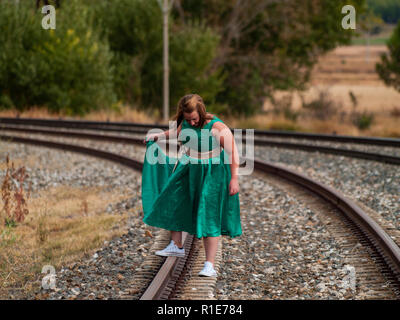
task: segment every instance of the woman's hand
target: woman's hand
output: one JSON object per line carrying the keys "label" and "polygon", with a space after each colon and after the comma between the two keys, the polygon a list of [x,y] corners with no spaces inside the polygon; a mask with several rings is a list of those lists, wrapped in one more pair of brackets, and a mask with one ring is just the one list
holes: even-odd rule
{"label": "woman's hand", "polygon": [[230,196],[234,195],[239,192],[239,186],[238,179],[236,178],[232,178],[234,179],[231,179],[229,186],[229,190]]}
{"label": "woman's hand", "polygon": [[160,134],[150,134],[148,135],[147,135],[143,141],[143,144],[146,144],[146,141],[153,141],[151,140],[157,141],[159,137]]}

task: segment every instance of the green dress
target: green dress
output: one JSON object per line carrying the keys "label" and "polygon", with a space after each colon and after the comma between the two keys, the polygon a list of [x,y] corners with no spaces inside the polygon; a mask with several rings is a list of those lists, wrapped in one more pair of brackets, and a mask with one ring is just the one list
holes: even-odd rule
{"label": "green dress", "polygon": [[[146,146],[146,153],[142,173],[142,203],[144,215],[143,221],[149,225],[172,231],[185,231],[200,238],[205,237],[214,237],[222,235],[228,235],[233,238],[242,234],[240,218],[240,210],[239,193],[229,196],[229,187],[231,176],[231,170],[227,155],[223,149],[219,155],[209,159],[197,159],[184,154],[179,159],[167,156],[158,145],[150,148],[156,141],[147,141]],[[221,120],[215,116],[202,129],[191,126],[185,119],[182,123],[182,129],[178,138],[185,146],[202,152],[212,150],[218,144],[210,131],[214,123]],[[149,161],[155,158],[164,162]],[[173,173],[173,169],[177,160],[178,163]]]}

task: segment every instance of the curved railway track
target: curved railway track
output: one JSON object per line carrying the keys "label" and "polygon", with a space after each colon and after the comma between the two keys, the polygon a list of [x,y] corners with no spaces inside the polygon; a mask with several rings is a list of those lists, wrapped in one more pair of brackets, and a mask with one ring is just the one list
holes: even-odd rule
{"label": "curved railway track", "polygon": [[[89,130],[97,130],[123,132],[138,133],[143,133],[152,128],[168,129],[168,125],[154,124],[147,124],[127,122],[92,121],[72,120],[66,120],[15,118],[10,118],[2,117],[0,120],[0,124],[7,125],[41,126],[45,127],[68,128],[73,128]],[[360,137],[340,135],[317,134],[280,131],[256,130],[254,132],[256,136],[263,136],[313,140],[319,140],[336,142],[351,143],[396,147],[400,147],[400,139],[390,138],[368,137]],[[243,129],[235,129],[238,130],[245,130]]]}
{"label": "curved railway track", "polygon": [[[44,127],[67,128],[83,129],[88,130],[97,130],[121,132],[137,133],[143,134],[152,128],[168,129],[168,125],[156,124],[148,124],[128,122],[91,121],[75,120],[66,120],[15,118],[0,118],[0,125],[14,125],[35,126]],[[360,137],[340,135],[319,134],[269,130],[268,130],[254,130],[254,135],[260,137],[277,137],[298,139],[327,141],[347,143],[352,143],[384,146],[388,146],[396,148],[400,148],[400,139],[390,138],[368,137]],[[230,129],[233,130],[245,130],[243,129]]]}
{"label": "curved railway track", "polygon": [[[380,265],[386,278],[391,284],[396,294],[400,296],[400,250],[388,234],[359,207],[336,191],[317,182],[312,180],[305,176],[280,166],[260,161],[255,161],[255,169],[261,172],[272,174],[283,178],[310,190],[335,206],[342,212],[348,224],[355,230],[360,241],[371,248],[371,254]],[[177,291],[183,284],[182,275],[189,270],[196,256],[194,252],[198,243],[192,236],[186,235],[185,244],[188,254],[183,260],[172,257],[166,259],[159,272],[143,295],[141,299],[166,299],[176,296]],[[74,145],[69,145],[62,143],[2,135],[0,139],[16,142],[36,145],[82,153],[116,162],[137,170],[141,170],[143,164],[138,161],[115,154]],[[70,137],[127,143],[142,144],[142,139],[103,135],[85,134],[77,132],[57,132],[49,130],[29,129],[30,133],[52,134],[62,135]],[[21,131],[21,127],[14,131]]]}
{"label": "curved railway track", "polygon": [[[300,143],[296,143],[277,141],[262,139],[254,139],[253,142],[255,146],[270,146],[289,149],[301,150],[311,152],[316,152],[339,155],[362,159],[372,160],[385,163],[400,165],[400,157],[396,156],[382,154],[341,148],[316,145],[312,145]],[[94,140],[133,144],[141,144],[142,139],[132,137],[104,134],[83,133],[78,131],[46,129],[28,128],[19,126],[5,125],[0,125],[1,131],[19,132],[23,133],[40,134],[60,136],[71,137],[82,139],[90,139]],[[246,139],[244,136],[241,141],[246,144]],[[145,134],[145,131],[140,131],[141,134]]]}

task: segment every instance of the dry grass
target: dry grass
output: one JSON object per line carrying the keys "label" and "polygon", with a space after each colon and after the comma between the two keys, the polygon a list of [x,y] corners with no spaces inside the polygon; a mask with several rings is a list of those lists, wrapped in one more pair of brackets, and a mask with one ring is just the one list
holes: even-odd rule
{"label": "dry grass", "polygon": [[[320,58],[319,62],[313,70],[310,88],[306,92],[302,93],[306,99],[311,99],[322,89],[328,90],[335,100],[343,105],[344,110],[349,111],[353,106],[349,93],[353,92],[358,101],[358,110],[363,111],[378,112],[387,111],[400,106],[400,93],[392,88],[384,85],[375,71],[375,65],[380,59],[380,54],[387,52],[386,46],[372,46],[368,49],[364,46],[351,46],[347,47],[340,47]],[[293,108],[297,109],[301,107],[300,93],[296,93],[293,102]],[[271,109],[271,105],[267,100],[263,108],[267,110]],[[286,92],[277,92],[276,96],[279,100]]]}
{"label": "dry grass", "polygon": [[125,230],[124,223],[127,219],[127,214],[116,215],[106,213],[106,208],[108,204],[120,201],[126,196],[103,191],[101,188],[93,188],[79,189],[66,186],[62,186],[40,192],[28,202],[30,213],[24,222],[13,228],[3,229],[3,236],[0,243],[0,298],[6,298],[10,289],[15,288],[28,292],[33,289],[33,280],[41,274],[41,270],[44,265],[51,265],[57,268],[88,256],[97,248],[101,247],[104,241],[123,234]]}
{"label": "dry grass", "polygon": [[[360,111],[380,112],[387,112],[387,113],[396,108],[400,108],[400,93],[392,88],[388,88],[381,84],[378,84],[373,86],[369,85],[339,84],[334,85],[325,84],[315,85],[303,93],[297,92],[293,93],[292,108],[295,110],[300,110],[302,106],[301,94],[307,102],[317,98],[319,92],[326,90],[332,97],[334,101],[343,106],[343,110],[348,112],[353,110],[353,104],[350,95],[351,91],[354,94],[357,100],[358,104],[356,108]],[[282,91],[275,93],[276,100],[282,99],[287,93]],[[273,105],[268,101],[264,105],[264,110],[268,111],[273,109]]]}
{"label": "dry grass", "polygon": [[[335,131],[339,134],[367,135],[389,137],[400,137],[398,110],[400,110],[400,93],[392,88],[386,87],[375,72],[375,65],[380,59],[380,55],[388,51],[386,46],[356,46],[340,47],[320,58],[319,62],[313,70],[310,87],[306,92],[293,92],[292,109],[298,111],[302,110],[302,96],[305,101],[313,101],[321,91],[328,91],[334,103],[341,106],[340,111],[349,114],[353,112],[369,112],[374,114],[374,121],[369,129],[361,131],[349,121],[345,121],[341,118],[333,117],[327,121],[323,122],[313,119],[299,120],[304,131],[327,133]],[[277,100],[283,99],[289,93],[280,91],[274,95]],[[272,111],[275,107],[267,100],[264,105],[264,111]],[[355,100],[351,98],[352,94]]]}
{"label": "dry grass", "polygon": [[[13,164],[14,162],[15,167],[19,167],[23,166],[31,168],[38,168],[43,169],[43,167],[42,166],[38,164],[38,156],[34,154],[30,154],[27,158],[22,159],[18,158],[12,159]],[[7,166],[5,162],[0,162],[0,170],[4,170],[8,167]],[[61,165],[55,164],[56,165],[52,168],[62,167]],[[0,140],[1,143],[4,140]],[[3,160],[4,159],[0,159],[1,160]]]}
{"label": "dry grass", "polygon": [[19,112],[14,110],[4,110],[0,112],[0,117],[14,117],[18,116],[22,118],[31,118],[54,119],[71,119],[82,120],[105,121],[124,121],[150,123],[154,122],[153,117],[145,112],[139,111],[126,105],[121,105],[118,109],[112,110],[104,110],[96,111],[90,114],[83,117],[77,117],[68,116],[64,114],[60,113],[60,114],[49,113],[46,109],[35,107],[23,112]]}
{"label": "dry grass", "polygon": [[349,114],[343,116],[339,113],[331,116],[328,120],[320,120],[311,118],[304,114],[300,115],[296,121],[287,119],[281,114],[269,113],[246,119],[226,119],[226,123],[233,127],[242,128],[253,128],[263,130],[277,130],[332,134],[333,133],[340,135],[369,136],[395,137],[400,139],[399,117],[395,117],[389,114],[374,114],[374,119],[369,129],[361,130],[352,123]]}
{"label": "dry grass", "polygon": [[250,128],[264,130],[271,129],[282,130],[297,131],[301,131],[305,129],[300,125],[293,121],[287,119],[281,114],[262,114],[254,117],[244,118],[245,117],[228,118],[223,118],[224,122],[230,127],[241,128]]}
{"label": "dry grass", "polygon": [[344,83],[348,82],[347,75],[357,75],[359,81],[365,80],[365,74],[373,74],[375,81],[379,82],[379,78],[375,71],[375,65],[380,59],[380,55],[387,52],[386,46],[370,46],[369,48],[365,46],[348,46],[344,47],[339,47],[319,59],[319,63],[315,67],[313,71],[313,80],[315,85],[319,81],[320,77],[326,74],[337,73],[342,75],[341,79]]}

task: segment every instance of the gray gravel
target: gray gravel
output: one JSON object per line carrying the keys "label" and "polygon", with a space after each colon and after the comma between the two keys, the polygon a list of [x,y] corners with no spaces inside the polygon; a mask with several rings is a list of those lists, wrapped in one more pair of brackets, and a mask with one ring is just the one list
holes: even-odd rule
{"label": "gray gravel", "polygon": [[[0,141],[0,161],[4,163],[8,153],[10,160],[21,159],[30,159],[25,166],[30,178],[26,183],[25,187],[28,187],[28,183],[32,182],[32,195],[34,196],[37,191],[50,187],[62,185],[67,185],[75,187],[81,187],[106,186],[108,190],[121,187],[126,188],[131,188],[137,191],[141,180],[141,173],[111,162],[70,152],[64,152],[53,149],[32,146],[14,143],[8,143]],[[6,173],[0,170],[0,178]],[[135,198],[139,198],[137,194]]]}
{"label": "gray gravel", "polygon": [[400,230],[400,167],[395,165],[385,164],[378,162],[320,153],[313,153],[301,151],[288,150],[272,147],[255,147],[255,157],[268,162],[281,164],[306,175],[312,178],[336,189],[343,193],[346,197],[357,200],[379,213],[382,217],[399,230]]}
{"label": "gray gravel", "polygon": [[224,238],[222,273],[217,282],[217,299],[337,299],[352,298],[356,295],[350,290],[345,288],[344,276],[345,260],[345,253],[328,232],[315,213],[298,200],[279,189],[270,185],[267,181],[247,176],[240,176],[241,196],[241,212],[243,232],[242,236],[234,239]]}
{"label": "gray gravel", "polygon": [[338,142],[326,141],[307,139],[281,138],[277,137],[265,137],[261,139],[269,140],[277,142],[282,142],[300,144],[304,144],[316,146],[321,146],[337,148],[343,149],[360,151],[380,154],[400,157],[400,148],[386,146],[370,145],[355,143],[342,143]]}
{"label": "gray gravel", "polygon": [[56,288],[52,290],[42,290],[38,296],[40,298],[45,298],[54,300],[67,299],[77,299],[88,300],[99,299],[104,300],[131,299],[134,297],[138,299],[136,290],[133,289],[134,274],[139,269],[141,264],[149,253],[150,248],[153,241],[147,236],[142,222],[138,220],[132,223],[128,233],[119,238],[104,242],[104,246],[93,254],[91,258],[64,267],[57,273],[56,284]]}

